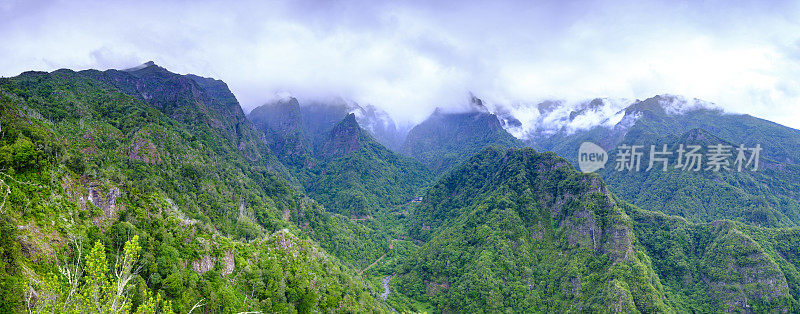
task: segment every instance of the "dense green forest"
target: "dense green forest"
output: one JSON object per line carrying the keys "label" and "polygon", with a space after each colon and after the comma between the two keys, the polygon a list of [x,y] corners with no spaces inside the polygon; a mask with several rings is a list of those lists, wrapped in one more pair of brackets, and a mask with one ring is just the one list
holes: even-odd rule
{"label": "dense green forest", "polygon": [[[376,141],[372,135],[361,127],[352,113],[340,116],[341,110],[335,110],[326,105],[317,105],[316,109],[302,108],[295,98],[287,101],[264,105],[253,110],[249,116],[259,128],[263,129],[273,150],[300,181],[308,194],[331,211],[358,219],[370,218],[380,209],[386,209],[409,202],[433,179],[433,173],[417,160],[395,153]],[[329,127],[331,119],[339,119]]]}
{"label": "dense green forest", "polygon": [[720,311],[763,312],[796,312],[800,306],[800,274],[797,269],[800,265],[800,230],[796,229],[758,227],[728,220],[721,220],[700,224],[693,224],[678,216],[670,216],[662,213],[642,210],[631,205],[621,203],[632,219],[637,239],[652,260],[653,267],[677,308],[695,312]]}
{"label": "dense green forest", "polygon": [[224,82],[193,75],[179,75],[150,63],[130,70],[30,72],[0,82],[0,312],[282,312],[791,312],[800,310],[800,214],[794,132],[759,120],[744,120],[753,131],[737,132],[732,121],[701,125],[679,120],[646,103],[637,104],[638,123],[610,135],[602,130],[554,135],[552,141],[538,143],[558,152],[588,139],[605,145],[646,141],[672,146],[682,143],[707,144],[741,139],[749,145],[772,134],[789,143],[770,143],[759,172],[658,172],[582,174],[566,158],[528,148],[504,130],[497,117],[481,107],[469,113],[436,113],[409,133],[403,156],[386,147],[342,106],[304,107],[292,99],[259,107],[247,117]]}
{"label": "dense green forest", "polygon": [[191,76],[176,75],[154,65],[138,71],[76,72],[61,70],[52,73],[30,72],[0,81],[0,170],[2,189],[2,290],[4,311],[44,309],[58,312],[91,305],[102,311],[118,310],[187,312],[196,305],[209,312],[268,311],[306,311],[325,308],[344,311],[386,310],[353,268],[373,261],[389,245],[375,231],[330,213],[286,182],[293,179],[272,154],[238,107],[212,90],[207,90]]}
{"label": "dense green forest", "polygon": [[641,209],[613,196],[598,175],[578,173],[566,160],[551,153],[537,153],[530,149],[512,150],[487,149],[445,176],[428,191],[423,202],[411,210],[410,235],[421,243],[420,248],[402,261],[396,270],[398,278],[392,281],[393,289],[401,292],[389,297],[394,308],[413,310],[432,309],[443,312],[502,311],[516,310],[531,311],[649,312],[798,311],[798,243],[800,236],[798,229],[764,228],[724,219],[696,225],[680,217]]}
{"label": "dense green forest", "polygon": [[[577,161],[578,147],[585,141],[597,143],[610,153],[605,169],[598,171],[614,193],[624,200],[642,208],[681,216],[693,222],[700,223],[721,219],[730,219],[763,226],[797,226],[800,221],[800,179],[800,131],[750,116],[725,113],[719,110],[699,107],[680,113],[670,112],[669,104],[680,100],[674,96],[661,95],[635,102],[623,110],[625,116],[614,127],[600,126],[574,132],[562,130],[554,134],[533,135],[527,142],[536,149],[555,152],[573,162]],[[760,166],[757,171],[684,171],[676,169],[644,171],[648,167],[650,145],[660,148],[666,144],[669,151],[675,152],[679,144],[704,146],[722,144],[734,147],[761,145]],[[645,145],[641,171],[617,171],[614,166],[619,145]],[[582,113],[575,112],[576,118]],[[700,153],[708,153],[704,148]]]}
{"label": "dense green forest", "polygon": [[550,153],[540,154],[528,149],[506,151],[489,148],[451,172],[429,190],[423,203],[414,210],[410,232],[412,237],[428,240],[401,266],[395,287],[410,298],[432,304],[436,310],[446,312],[503,311],[616,311],[667,312],[675,310],[653,270],[649,258],[636,241],[631,220],[614,200],[598,176],[577,173],[565,160]]}

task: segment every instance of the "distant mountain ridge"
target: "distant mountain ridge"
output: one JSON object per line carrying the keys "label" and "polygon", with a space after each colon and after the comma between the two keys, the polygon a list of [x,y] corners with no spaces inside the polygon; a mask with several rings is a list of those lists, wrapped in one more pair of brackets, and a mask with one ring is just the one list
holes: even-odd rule
{"label": "distant mountain ridge", "polygon": [[449,113],[439,108],[425,120],[411,129],[408,134],[402,147],[402,152],[419,160],[437,174],[441,174],[455,167],[483,149],[490,146],[505,148],[514,148],[524,146],[523,142],[514,137],[504,129],[503,125],[496,115],[489,112],[481,100],[473,96],[470,101],[471,110],[467,112],[461,112]]}
{"label": "distant mountain ridge", "polygon": [[[408,130],[400,126],[385,112],[371,105],[363,105],[340,98],[335,98],[328,101],[309,101],[301,103],[297,98],[288,97],[275,100],[253,109],[248,115],[255,123],[289,123],[303,129],[307,140],[317,136],[326,131],[348,114],[353,113],[360,126],[366,130],[381,144],[396,151]],[[291,113],[293,117],[279,117],[278,113]]]}
{"label": "distant mountain ridge", "polygon": [[[618,196],[640,207],[683,216],[696,223],[726,218],[767,226],[794,226],[800,223],[800,195],[796,192],[800,187],[800,131],[750,116],[724,113],[717,106],[698,100],[688,100],[678,96],[661,95],[632,103],[620,102],[614,107],[601,100],[594,100],[563,116],[570,121],[579,121],[585,115],[605,117],[610,122],[579,129],[562,128],[548,131],[533,131],[528,135],[527,144],[539,150],[555,152],[576,164],[578,147],[586,140],[597,144],[610,152],[608,165],[599,173]],[[702,145],[725,144],[735,148],[741,144],[748,147],[761,146],[761,170],[754,172],[691,173],[672,169],[667,172],[657,171],[623,172],[613,169],[618,145],[642,145],[647,149],[641,162],[647,166],[650,144],[660,147],[666,143],[672,152],[681,144],[697,143],[698,134],[705,134]],[[551,102],[540,106],[545,113],[559,110],[560,103]]]}
{"label": "distant mountain ridge", "polygon": [[256,108],[247,116],[267,134],[267,141],[280,159],[292,169],[311,197],[319,201],[330,210],[352,217],[371,217],[380,207],[384,209],[405,203],[415,197],[418,190],[427,185],[434,176],[422,164],[413,159],[394,152],[382,145],[366,130],[361,127],[356,113],[348,113],[343,106],[318,104],[301,105],[294,97]]}

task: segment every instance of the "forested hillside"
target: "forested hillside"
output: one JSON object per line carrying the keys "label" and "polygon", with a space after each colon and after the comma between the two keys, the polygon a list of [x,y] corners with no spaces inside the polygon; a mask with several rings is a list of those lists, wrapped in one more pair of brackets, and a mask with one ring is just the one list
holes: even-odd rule
{"label": "forested hillside", "polygon": [[[800,142],[800,131],[751,116],[725,113],[698,100],[687,100],[676,96],[662,95],[633,103],[625,108],[618,123],[610,126],[603,125],[584,130],[572,130],[562,129],[553,134],[533,133],[527,143],[539,150],[555,152],[573,162],[577,161],[578,148],[584,140],[596,143],[609,152],[607,167],[598,172],[610,186],[612,191],[623,199],[644,209],[655,210],[684,217],[690,221],[699,223],[722,219],[731,219],[764,226],[797,226],[800,221],[800,167],[798,154]],[[661,171],[661,163],[655,163],[656,169],[645,171],[649,164],[650,144],[660,149],[667,144],[667,151],[676,152],[681,145],[700,145],[705,147],[699,152],[705,156],[709,145],[724,144],[734,148],[743,145],[747,147],[762,146],[758,171],[687,171],[674,168],[677,152],[673,154],[668,171]],[[644,145],[640,171],[618,171],[614,167],[620,145]],[[580,111],[569,116],[578,121],[586,112]]]}
{"label": "forested hillside", "polygon": [[653,267],[677,308],[693,312],[796,312],[800,306],[797,301],[800,296],[800,250],[800,230],[796,228],[789,229],[756,227],[728,220],[723,220],[700,224],[693,224],[678,216],[670,216],[658,212],[646,211],[621,203],[632,219],[637,238],[652,261]]}
{"label": "forested hillside", "polygon": [[576,173],[567,161],[551,153],[539,154],[528,148],[519,150],[486,149],[450,173],[429,190],[423,203],[413,211],[411,236],[428,241],[400,268],[395,286],[408,297],[421,302],[429,302],[439,311],[447,312],[500,311],[517,310],[528,311],[576,311],[667,312],[675,310],[658,278],[653,271],[650,260],[637,242],[630,219],[609,193],[599,176]]}
{"label": "forested hillside", "polygon": [[[253,110],[249,116],[259,128],[263,129],[273,149],[299,179],[308,194],[331,211],[359,219],[371,217],[380,209],[386,209],[409,202],[434,176],[426,167],[414,159],[395,153],[379,143],[359,125],[356,115],[352,113],[336,117],[339,112],[328,107],[318,108],[302,108],[294,98],[284,102],[264,105]],[[339,119],[328,128],[328,120]]]}
{"label": "forested hillside", "polygon": [[370,229],[328,212],[295,190],[284,178],[293,179],[272,154],[259,134],[246,119],[224,83],[194,76],[180,76],[150,64],[131,71],[29,72],[13,78],[0,79],[0,184],[5,192],[2,203],[2,284],[4,312],[42,309],[58,312],[76,308],[128,309],[132,311],[188,311],[196,306],[209,312],[342,310],[346,311],[386,310],[349,265],[367,264],[379,256],[386,243]]}
{"label": "forested hillside", "polygon": [[[722,119],[717,125],[692,124],[692,110],[679,117],[665,110],[662,102],[650,100],[631,106],[627,121],[612,128],[557,134],[536,143],[567,153],[568,159],[522,147],[474,97],[475,110],[467,113],[436,113],[411,131],[405,146],[417,160],[391,151],[360,125],[358,114],[341,112],[341,107],[304,108],[293,99],[257,108],[247,118],[225,82],[193,75],[179,75],[150,63],[130,70],[30,72],[0,80],[0,312],[67,312],[91,308],[99,312],[385,312],[392,311],[463,312],[608,312],[796,312],[800,295],[800,215],[794,130],[743,117],[751,132],[738,131],[727,115],[701,110],[702,119]],[[778,139],[766,145],[760,171],[712,172],[663,171],[579,173],[569,161],[571,145],[589,139],[607,147],[643,142],[669,146],[753,143],[766,139],[769,133]]]}
{"label": "forested hillside", "polygon": [[527,310],[531,311],[652,312],[711,312],[730,311],[753,312],[792,312],[798,309],[798,230],[762,228],[726,220],[694,225],[682,218],[637,208],[612,195],[598,175],[579,173],[564,159],[549,153],[537,153],[530,149],[504,151],[488,148],[447,175],[429,190],[423,202],[413,209],[410,234],[424,243],[397,268],[397,278],[392,281],[394,291],[401,291],[389,299],[395,308],[422,309],[428,306],[443,312]]}

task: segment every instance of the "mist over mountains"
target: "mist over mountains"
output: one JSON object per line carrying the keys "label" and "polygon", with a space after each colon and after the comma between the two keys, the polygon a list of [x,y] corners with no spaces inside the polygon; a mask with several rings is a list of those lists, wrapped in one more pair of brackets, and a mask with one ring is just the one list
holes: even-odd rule
{"label": "mist over mountains", "polygon": [[[282,96],[246,114],[225,81],[189,74],[181,75],[150,62],[127,70],[28,72],[0,81],[0,185],[7,187],[0,224],[0,276],[2,309],[13,312],[25,307],[75,311],[123,297],[122,306],[183,312],[196,308],[271,312],[327,310],[349,312],[425,311],[430,312],[604,310],[635,312],[776,310],[790,313],[800,306],[800,131],[756,117],[727,113],[712,103],[663,94],[642,100],[596,99],[573,103],[557,99],[524,106],[491,104],[470,93],[458,108],[438,108],[419,124],[403,124],[376,107],[338,98],[318,102]],[[675,167],[643,171],[620,171],[609,165],[592,174],[576,171],[577,148],[587,140],[608,151],[609,162],[618,158],[620,145],[662,145],[674,150],[688,144],[708,148],[715,144],[761,146],[760,168],[741,171],[685,171]],[[71,299],[70,293],[88,294],[100,289],[96,282],[122,290],[105,289],[96,299]],[[88,271],[80,281],[52,270],[66,267]],[[125,259],[148,266],[126,274]]]}
{"label": "mist over mountains", "polygon": [[800,313],[800,75],[800,1],[537,0],[455,1],[430,0],[104,1],[0,0],[0,313]]}
{"label": "mist over mountains", "polygon": [[[635,122],[635,115],[627,114],[628,108],[645,100],[618,98],[598,98],[576,101],[554,99],[537,102],[508,104],[502,103],[488,103],[469,92],[459,104],[445,107],[436,107],[428,116],[463,113],[482,113],[495,115],[505,130],[521,140],[534,140],[539,137],[562,133],[570,134],[591,129],[598,126],[604,126],[610,129]],[[338,97],[334,97],[327,100],[298,100],[301,107],[318,109],[305,109],[323,111],[327,108],[339,108],[337,112],[350,112],[355,113],[361,125],[375,135],[382,143],[393,149],[398,149],[397,143],[402,143],[409,130],[423,121],[409,120],[394,116],[376,106],[368,104],[362,106],[355,102]],[[723,106],[696,98],[690,99],[680,95],[653,95],[659,99],[659,104],[668,115],[679,115],[703,109],[717,111],[721,114],[736,114],[725,111]],[[266,102],[267,105],[292,100],[291,95]]]}

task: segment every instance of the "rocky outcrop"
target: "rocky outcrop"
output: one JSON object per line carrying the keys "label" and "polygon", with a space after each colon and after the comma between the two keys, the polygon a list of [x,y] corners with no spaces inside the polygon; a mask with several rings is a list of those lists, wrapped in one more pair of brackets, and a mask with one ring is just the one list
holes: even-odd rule
{"label": "rocky outcrop", "polygon": [[200,274],[207,272],[213,269],[216,264],[216,258],[209,255],[204,255],[199,259],[192,262],[192,270]]}
{"label": "rocky outcrop", "polygon": [[226,276],[232,274],[235,268],[235,259],[232,251],[228,250],[223,257],[222,260],[223,266],[222,264],[223,270],[222,268],[221,274]]}

